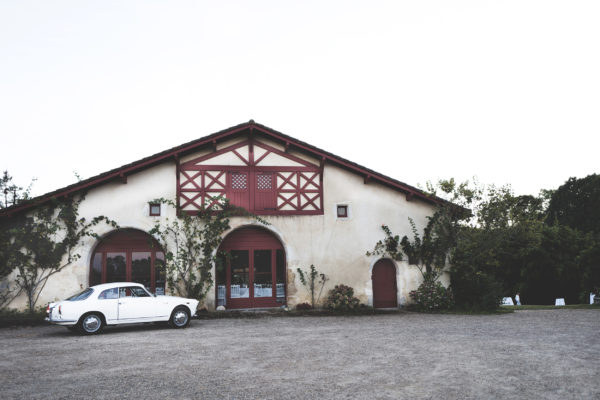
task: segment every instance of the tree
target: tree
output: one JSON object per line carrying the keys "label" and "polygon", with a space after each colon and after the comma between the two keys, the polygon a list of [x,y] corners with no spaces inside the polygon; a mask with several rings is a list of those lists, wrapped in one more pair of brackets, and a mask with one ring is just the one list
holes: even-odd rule
{"label": "tree", "polygon": [[80,218],[78,214],[79,205],[84,199],[84,194],[78,197],[56,200],[38,206],[29,214],[12,217],[2,223],[10,228],[3,241],[3,257],[10,271],[17,270],[17,275],[14,282],[19,292],[26,292],[29,312],[33,313],[38,300],[50,277],[58,273],[80,258],[80,254],[75,251],[80,241],[86,236],[99,237],[94,232],[93,228],[100,223],[105,223],[115,228],[119,227],[116,223],[103,216],[98,216],[89,221],[84,218]]}
{"label": "tree", "polygon": [[23,187],[18,185],[13,182],[13,177],[9,175],[8,171],[5,170],[3,173],[2,178],[0,178],[0,209],[5,208],[17,204],[22,201],[28,200],[30,197],[30,192],[35,179],[30,183],[28,187],[24,189]]}
{"label": "tree", "polygon": [[382,224],[382,229],[386,235],[385,239],[378,241],[372,252],[367,252],[368,256],[375,255],[388,256],[397,261],[403,261],[405,256],[409,264],[416,266],[426,281],[435,281],[439,278],[447,264],[449,254],[456,241],[456,229],[454,213],[449,207],[439,207],[432,216],[428,216],[428,222],[423,231],[423,236],[419,234],[413,219],[409,217],[412,233],[412,240],[407,236],[403,236],[401,240],[398,235],[394,235],[388,226]]}
{"label": "tree", "polygon": [[192,215],[178,208],[175,202],[171,200],[162,198],[151,201],[155,203],[161,203],[177,209],[178,218],[174,220],[157,221],[149,233],[159,240],[166,252],[165,258],[166,280],[171,292],[183,297],[193,298],[202,302],[205,298],[213,283],[211,269],[216,263],[218,269],[223,267],[221,262],[228,254],[218,254],[216,251],[222,240],[221,235],[230,228],[230,218],[236,216],[244,216],[253,218],[265,224],[265,221],[251,214],[243,208],[231,205],[226,198],[216,199],[220,209],[210,208],[204,208]]}
{"label": "tree", "polygon": [[579,179],[574,177],[569,178],[566,183],[561,186],[551,195],[550,202],[548,207],[546,221],[550,224],[556,223],[586,232],[592,232],[597,235],[600,234],[600,175],[594,174]]}
{"label": "tree", "polygon": [[[310,272],[306,273],[299,268],[297,270],[300,280],[303,285],[311,294],[311,306],[314,310],[316,304],[319,300],[323,290],[324,286],[329,279],[324,273],[319,273],[312,264],[310,267]],[[318,296],[315,302],[315,293],[319,285],[320,287]]]}

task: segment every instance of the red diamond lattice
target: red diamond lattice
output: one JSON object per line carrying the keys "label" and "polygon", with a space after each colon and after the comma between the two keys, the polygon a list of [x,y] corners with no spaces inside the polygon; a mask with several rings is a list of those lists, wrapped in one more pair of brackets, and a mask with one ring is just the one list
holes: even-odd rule
{"label": "red diamond lattice", "polygon": [[232,189],[241,190],[243,190],[247,188],[247,175],[242,173],[232,173],[231,181],[231,185]]}
{"label": "red diamond lattice", "polygon": [[272,189],[272,175],[270,174],[261,174],[257,175],[257,188],[261,190],[268,190]]}

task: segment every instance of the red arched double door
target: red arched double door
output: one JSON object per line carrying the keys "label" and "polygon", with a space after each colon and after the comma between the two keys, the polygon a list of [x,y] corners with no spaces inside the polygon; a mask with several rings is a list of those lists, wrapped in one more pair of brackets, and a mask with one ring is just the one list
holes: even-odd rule
{"label": "red arched double door", "polygon": [[391,260],[385,259],[381,259],[375,263],[372,273],[373,299],[373,308],[388,308],[397,307],[397,292],[396,269]]}
{"label": "red arched double door", "polygon": [[216,268],[216,290],[217,306],[222,305],[229,309],[244,308],[277,307],[286,304],[286,278],[285,255],[282,244],[272,233],[265,229],[253,227],[244,227],[234,231],[225,238],[219,249],[220,254],[225,252],[226,256],[221,258]]}
{"label": "red arched double door", "polygon": [[119,229],[107,235],[99,242],[94,251],[91,262],[90,271],[90,286],[104,283],[126,281],[141,283],[150,291],[159,295],[165,295],[165,255],[159,243],[150,235],[142,231],[134,229]]}

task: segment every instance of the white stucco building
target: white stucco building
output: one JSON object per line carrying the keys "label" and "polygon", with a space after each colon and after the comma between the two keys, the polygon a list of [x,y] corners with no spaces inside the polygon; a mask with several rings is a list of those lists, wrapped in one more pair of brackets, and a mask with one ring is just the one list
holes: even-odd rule
{"label": "white stucco building", "polygon": [[[324,293],[340,283],[353,287],[356,295],[363,303],[377,307],[395,307],[406,302],[410,291],[418,287],[421,277],[417,269],[409,264],[365,256],[384,235],[380,225],[387,224],[395,234],[411,236],[409,217],[422,229],[440,199],[430,197],[413,187],[254,122],[250,121],[134,162],[40,197],[40,200],[87,191],[86,197],[79,209],[80,215],[89,219],[103,214],[120,224],[117,230],[99,224],[97,231],[103,239],[86,238],[78,250],[81,258],[50,279],[40,298],[39,304],[60,299],[83,287],[104,282],[130,280],[144,283],[151,291],[161,294],[168,290],[157,266],[164,262],[164,249],[151,245],[147,233],[157,220],[176,218],[174,210],[150,203],[157,198],[175,199],[184,211],[192,213],[201,207],[210,205],[214,196],[226,196],[232,203],[243,207],[267,220],[270,225],[263,225],[250,218],[236,217],[232,220],[232,229],[225,233],[221,249],[229,251],[233,256],[224,271],[212,271],[216,281],[205,302],[208,310],[220,305],[232,308],[274,307],[309,302],[310,295],[301,284],[296,273],[298,267],[307,271],[311,264],[329,277]],[[27,205],[18,205],[0,211],[0,218],[26,211]],[[20,295],[10,306],[14,308],[26,308],[26,297]]]}

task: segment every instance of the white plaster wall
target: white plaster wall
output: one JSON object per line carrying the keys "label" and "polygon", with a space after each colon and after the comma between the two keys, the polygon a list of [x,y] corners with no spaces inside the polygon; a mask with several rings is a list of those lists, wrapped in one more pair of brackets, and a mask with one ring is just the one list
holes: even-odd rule
{"label": "white plaster wall", "polygon": [[[413,218],[420,233],[426,223],[426,216],[432,213],[432,206],[419,200],[407,201],[405,195],[376,183],[364,184],[362,177],[332,165],[326,165],[324,172],[324,215],[308,216],[271,216],[263,217],[271,224],[265,228],[272,231],[283,243],[286,253],[288,280],[288,304],[292,306],[301,302],[309,302],[310,296],[298,279],[296,269],[308,270],[311,264],[330,278],[323,292],[321,303],[326,296],[328,290],[341,283],[354,287],[355,295],[364,303],[372,304],[371,270],[378,257],[367,257],[366,252],[373,249],[376,242],[385,236],[380,226],[385,223],[397,235],[412,235],[408,217]],[[126,185],[117,181],[89,191],[85,200],[80,207],[80,215],[88,219],[102,214],[116,221],[122,228],[134,228],[146,231],[151,229],[157,218],[175,218],[174,211],[163,205],[161,217],[149,217],[148,202],[159,197],[174,199],[176,194],[175,163],[168,162],[133,175],[128,176]],[[50,279],[37,305],[64,298],[89,284],[89,267],[96,240],[88,237],[77,249],[81,258]],[[407,302],[409,291],[416,289],[422,280],[418,269],[403,262],[397,264],[398,301],[401,305]],[[338,219],[336,215],[337,204],[349,205],[349,219]],[[245,218],[235,218],[232,222],[232,230],[250,223],[258,223]],[[21,296],[10,305],[14,308],[26,308],[26,296]],[[209,309],[214,308],[215,300],[214,290],[210,290],[206,303]],[[109,226],[101,225],[95,231],[103,236],[113,230]]]}
{"label": "white plaster wall", "polygon": [[[148,202],[161,197],[174,200],[176,191],[175,163],[165,163],[141,172],[128,176],[126,184],[116,181],[91,190],[87,194],[79,209],[79,215],[89,220],[99,215],[103,215],[117,222],[121,228],[134,228],[149,232],[157,218],[175,218],[175,212],[163,206],[163,217],[149,217]],[[89,285],[89,268],[93,251],[98,241],[94,238],[88,237],[83,240],[74,251],[82,257],[58,273],[50,278],[39,299],[38,306],[44,306],[49,302],[62,299]],[[10,304],[9,308],[25,309],[27,305],[26,295],[21,295]],[[115,229],[101,222],[94,231],[103,236]]]}
{"label": "white plaster wall", "polygon": [[[364,303],[372,305],[372,290],[371,275],[372,267],[379,257],[367,257],[366,252],[372,250],[376,242],[385,236],[380,225],[387,224],[396,235],[413,237],[408,217],[414,220],[420,232],[426,224],[426,217],[433,212],[432,206],[419,200],[407,201],[405,195],[376,183],[365,184],[362,177],[332,165],[326,165],[324,172],[324,215],[314,216],[269,216],[265,218],[271,225],[266,228],[274,231],[283,242],[286,252],[288,279],[288,304],[292,306],[301,302],[310,302],[310,295],[301,284],[297,276],[297,267],[307,271],[312,263],[321,272],[326,274],[330,279],[325,288],[321,301],[326,297],[326,292],[337,284],[345,284],[354,288],[355,294]],[[400,262],[397,267],[398,300],[401,305],[407,302],[409,291],[416,289],[422,280],[420,272],[416,268]],[[337,204],[349,205],[349,219],[338,219],[336,213]],[[238,219],[234,222],[234,227],[242,226],[249,221]]]}

